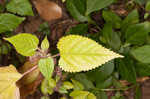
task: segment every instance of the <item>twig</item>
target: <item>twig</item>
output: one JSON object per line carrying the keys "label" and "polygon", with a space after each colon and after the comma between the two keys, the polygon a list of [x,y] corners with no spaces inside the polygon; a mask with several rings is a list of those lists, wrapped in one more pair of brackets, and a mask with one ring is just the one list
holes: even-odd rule
{"label": "twig", "polygon": [[35,70],[35,68],[36,70],[38,66],[36,64],[35,66],[28,70],[22,74],[23,76],[22,77]]}
{"label": "twig", "polygon": [[57,55],[53,55],[52,58],[54,58],[58,56],[60,56],[60,54],[55,54]]}

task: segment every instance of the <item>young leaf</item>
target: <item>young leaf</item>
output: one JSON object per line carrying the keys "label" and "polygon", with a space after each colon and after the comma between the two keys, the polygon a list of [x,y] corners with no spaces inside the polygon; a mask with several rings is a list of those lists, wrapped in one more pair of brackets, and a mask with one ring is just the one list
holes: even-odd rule
{"label": "young leaf", "polygon": [[47,58],[40,59],[39,64],[38,62],[38,66],[41,72],[48,81],[51,77],[54,69],[54,62],[52,58],[49,57]]}
{"label": "young leaf", "polygon": [[90,14],[92,12],[99,10],[108,6],[114,2],[114,0],[87,0],[87,8],[86,15]]}
{"label": "young leaf", "polygon": [[25,18],[23,18],[16,16],[12,14],[4,13],[6,14],[0,14],[0,33],[8,31],[13,31],[13,29],[14,29],[23,21],[24,21]]}
{"label": "young leaf", "polygon": [[41,46],[42,50],[48,50],[49,46],[49,40],[48,42],[47,35],[42,42]]}
{"label": "young leaf", "polygon": [[17,72],[16,68],[13,66],[11,65],[7,67],[0,67],[0,99],[10,99],[11,96],[11,99],[20,99],[20,96],[19,89],[16,85],[15,83],[23,76],[21,74]]}
{"label": "young leaf", "polygon": [[68,81],[65,81],[65,83],[64,81],[62,86],[67,89],[73,89],[74,87],[72,83]]}
{"label": "young leaf", "polygon": [[65,93],[69,93],[68,92],[67,90],[72,89],[74,88],[73,84],[71,82],[65,81],[59,89],[59,92],[63,94]]}
{"label": "young leaf", "polygon": [[66,4],[68,10],[73,17],[77,20],[82,22],[87,21],[88,21],[88,19],[85,15],[86,4],[86,0],[67,0],[66,2],[67,6]]}
{"label": "young leaf", "polygon": [[[50,78],[49,80],[45,79],[43,80],[41,86],[41,90],[44,95],[48,94],[52,94],[53,93],[53,89],[56,85],[56,83],[54,79]],[[51,83],[52,86],[50,86]]]}
{"label": "young leaf", "polygon": [[74,98],[72,99],[96,99],[96,96],[94,94],[87,91],[74,91],[70,93],[70,96]]}
{"label": "young leaf", "polygon": [[94,41],[85,37],[80,36],[76,35],[71,35],[69,36],[68,36],[61,38],[57,45],[58,48],[60,52],[60,56],[61,56],[59,61],[59,65],[64,71],[71,72],[76,72],[87,71],[95,68],[115,58],[124,57],[120,55],[103,47]]}
{"label": "young leaf", "polygon": [[144,46],[136,48],[137,49],[133,49],[131,50],[131,54],[132,54],[134,58],[143,63],[150,63],[150,51],[149,53],[150,49],[150,45],[144,45]]}
{"label": "young leaf", "polygon": [[6,7],[8,11],[9,11],[16,14],[16,13],[20,15],[24,15],[22,16],[26,15],[30,15],[33,16],[32,6],[31,5],[29,1],[30,0],[11,0],[7,5]]}
{"label": "young leaf", "polygon": [[74,86],[74,90],[83,90],[84,88],[84,86],[79,82],[73,79],[71,79],[72,82]]}
{"label": "young leaf", "polygon": [[31,56],[35,54],[35,50],[39,47],[38,46],[39,41],[37,37],[31,34],[23,33],[7,38],[4,39],[10,42],[10,43],[14,45],[14,46],[18,52],[19,53],[25,56]]}

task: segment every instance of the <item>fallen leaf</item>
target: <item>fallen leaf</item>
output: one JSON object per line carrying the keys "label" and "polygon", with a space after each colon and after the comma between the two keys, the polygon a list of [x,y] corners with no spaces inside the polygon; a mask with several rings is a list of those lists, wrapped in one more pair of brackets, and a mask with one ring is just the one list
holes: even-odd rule
{"label": "fallen leaf", "polygon": [[[26,75],[20,79],[17,83],[17,84],[20,88],[20,91],[21,99],[26,99],[26,95],[27,96],[35,92],[38,86],[41,82],[43,79],[43,77],[40,73],[39,69],[37,67],[36,69]],[[19,72],[24,73],[35,66],[36,66],[40,58],[41,57],[37,54],[39,53],[35,54],[35,55],[30,57],[28,61],[27,59],[27,62],[23,63],[25,64],[19,68]]]}
{"label": "fallen leaf", "polygon": [[35,7],[37,10],[39,14],[44,20],[49,21],[60,18],[62,15],[62,10],[56,3],[46,0],[33,0],[33,5],[34,3]]}
{"label": "fallen leaf", "polygon": [[[21,80],[20,78],[21,85],[26,85],[31,83],[35,81],[37,78],[40,72],[38,68],[33,71],[24,76]],[[38,60],[37,61],[31,62],[29,61],[25,62],[25,64],[18,70],[22,73],[23,73],[27,71],[33,67],[37,64]]]}
{"label": "fallen leaf", "polygon": [[[26,99],[27,96],[33,94],[36,90],[37,92],[37,87],[39,86],[43,79],[43,78],[42,74],[39,74],[36,80],[33,82],[27,85],[21,86],[20,89],[20,95],[21,99]],[[1,99],[1,98],[0,97],[0,99]]]}
{"label": "fallen leaf", "polygon": [[10,65],[11,66],[4,67],[0,67],[0,99],[10,99],[11,96],[11,99],[20,99],[20,94],[19,89],[16,84],[16,83],[22,76],[21,74],[17,72],[16,68],[14,66]]}

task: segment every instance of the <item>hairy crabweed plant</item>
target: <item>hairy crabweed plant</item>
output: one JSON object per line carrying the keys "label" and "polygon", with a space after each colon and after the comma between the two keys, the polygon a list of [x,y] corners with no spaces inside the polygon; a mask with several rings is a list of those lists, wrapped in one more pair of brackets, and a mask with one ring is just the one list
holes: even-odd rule
{"label": "hairy crabweed plant", "polygon": [[[59,99],[63,99],[104,99],[108,99],[107,95],[105,91],[115,91],[115,95],[110,98],[115,99],[124,99],[124,95],[122,92],[126,90],[131,87],[124,86],[117,80],[126,80],[131,83],[136,87],[136,99],[139,99],[140,95],[140,88],[136,81],[137,77],[149,76],[150,66],[149,67],[150,60],[150,56],[149,52],[150,48],[150,39],[149,35],[150,29],[150,23],[146,21],[149,17],[150,6],[150,2],[147,0],[126,0],[125,6],[129,5],[128,3],[132,4],[133,10],[127,14],[122,16],[111,9],[110,5],[114,3],[118,3],[119,0],[62,0],[66,5],[67,10],[74,19],[81,22],[72,28],[65,34],[70,36],[65,36],[61,38],[57,44],[57,46],[59,53],[53,56],[49,51],[50,44],[46,36],[42,42],[39,48],[39,39],[35,36],[31,34],[25,33],[21,33],[12,37],[8,36],[4,39],[12,44],[15,48],[17,52],[24,56],[29,57],[29,61],[25,62],[25,63],[22,67],[22,71],[18,70],[18,72],[15,67],[11,65],[6,67],[0,67],[0,99],[7,99],[11,97],[14,99],[19,99],[21,90],[20,85],[18,88],[18,82],[22,81],[24,84],[28,84],[34,81],[40,73],[45,77],[41,84],[41,90],[44,96],[40,99],[49,99],[48,95],[52,95],[55,91],[60,93],[63,97]],[[6,31],[12,31],[20,24],[25,20],[25,16],[33,16],[32,6],[28,0],[10,0],[6,6],[7,13],[0,13],[0,33],[5,35]],[[48,20],[52,18],[57,18],[49,10],[55,11],[52,9],[46,10],[47,6],[43,7],[43,5],[41,6],[44,0],[34,0],[33,4],[34,4],[41,18]],[[102,12],[101,16],[104,20],[104,24],[98,25],[96,23],[91,16],[93,16],[93,12],[97,13],[97,11]],[[49,26],[45,22],[38,31],[43,33],[47,35],[50,34]],[[137,3],[139,7],[144,4],[145,8],[142,6],[144,17],[141,21],[142,16],[139,15],[139,8],[137,8]],[[96,33],[88,33],[90,28],[88,26],[92,24],[97,29]],[[47,18],[47,14],[41,14],[40,10],[48,11],[50,16]],[[124,57],[106,48],[109,48],[126,56],[122,59],[117,59]],[[114,89],[105,89],[111,87],[109,86],[114,86]],[[105,48],[98,44],[96,41],[105,46]],[[58,13],[58,17],[61,17],[61,13]],[[3,51],[6,47],[1,50],[5,54],[7,53]],[[50,5],[54,3],[44,3]],[[61,9],[56,12],[60,12]],[[94,40],[88,39],[93,38]],[[100,68],[96,68],[100,66]],[[64,72],[60,71],[63,70]]]}
{"label": "hairy crabweed plant", "polygon": [[[42,92],[51,94],[53,90],[52,89],[56,86],[56,82],[52,77],[54,70],[54,66],[56,65],[54,62],[54,58],[60,55],[60,58],[58,64],[62,70],[66,71],[67,72],[75,72],[88,71],[93,69],[104,64],[109,61],[116,58],[120,58],[124,57],[120,55],[103,47],[96,42],[88,38],[82,36],[76,35],[71,35],[63,37],[58,41],[57,48],[58,48],[60,53],[52,56],[49,52],[48,54],[48,49],[50,45],[47,39],[47,37],[45,37],[41,44],[41,48],[38,48],[39,42],[38,38],[35,36],[31,34],[24,33],[20,33],[20,34],[7,38],[3,38],[9,42],[16,48],[17,52],[24,56],[32,56],[36,54],[40,55],[40,60],[38,61],[38,65],[33,66],[30,70],[29,70],[23,74],[21,74],[16,71],[14,66],[5,67],[1,67],[0,70],[0,75],[2,83],[0,83],[0,87],[1,86],[5,87],[0,89],[4,92],[1,92],[0,95],[1,99],[7,99],[10,97],[15,97],[11,99],[19,99],[19,94],[18,87],[16,87],[15,83],[22,77],[31,72],[34,70],[33,68],[39,68],[41,73],[42,73],[45,78],[45,80],[42,84],[43,86],[47,86],[44,84],[50,84],[51,88],[51,89],[47,89],[47,92],[43,91]],[[73,91],[70,95],[70,96],[76,98],[74,99],[81,97],[94,97],[88,99],[96,99],[94,95],[95,94],[90,93],[87,91]],[[64,82],[61,88],[65,88],[65,90],[72,89],[74,86],[69,82]],[[83,86],[79,84],[78,83],[78,82],[72,79],[72,82],[78,84],[77,87],[81,87],[79,89]],[[76,96],[77,92],[81,94],[81,96]],[[16,94],[11,94],[13,93],[18,93],[17,97],[16,98]],[[9,81],[7,80],[5,79],[9,79]],[[81,98],[79,99],[83,99],[85,98]],[[41,91],[42,89],[44,90],[42,87]]]}

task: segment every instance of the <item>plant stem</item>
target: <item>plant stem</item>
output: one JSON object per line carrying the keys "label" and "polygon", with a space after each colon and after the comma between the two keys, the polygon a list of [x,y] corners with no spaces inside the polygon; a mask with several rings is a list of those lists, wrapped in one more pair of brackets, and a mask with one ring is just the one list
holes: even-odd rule
{"label": "plant stem", "polygon": [[35,66],[28,70],[22,74],[23,76],[22,77],[33,71],[38,68],[38,65],[35,65]]}
{"label": "plant stem", "polygon": [[59,52],[58,54],[52,56],[52,58],[54,58],[58,56],[60,56]]}
{"label": "plant stem", "polygon": [[133,86],[120,88],[116,89],[111,88],[109,89],[103,89],[93,88],[94,90],[99,91],[124,91],[132,88],[136,86],[134,84]]}

